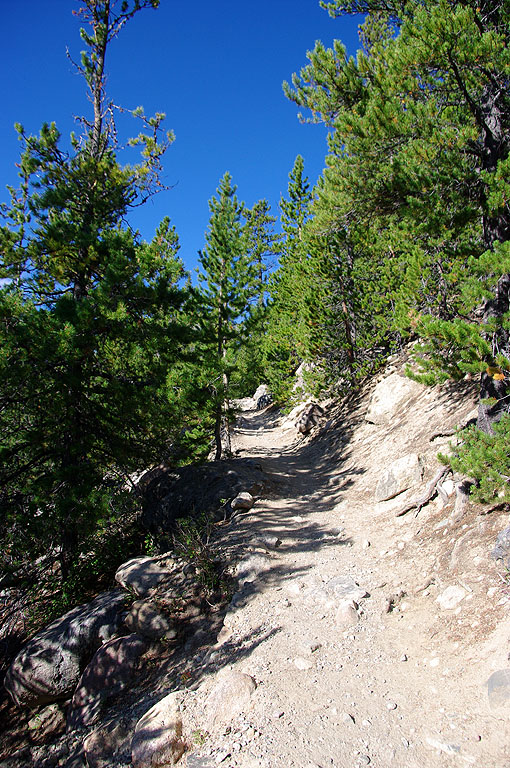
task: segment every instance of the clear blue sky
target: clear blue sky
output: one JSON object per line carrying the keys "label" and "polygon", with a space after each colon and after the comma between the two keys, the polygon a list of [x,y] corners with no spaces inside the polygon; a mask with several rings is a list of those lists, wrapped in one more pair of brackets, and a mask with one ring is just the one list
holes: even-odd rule
{"label": "clear blue sky", "polygon": [[[108,64],[108,92],[115,102],[131,109],[142,104],[147,114],[161,111],[167,114],[167,127],[174,130],[177,138],[165,157],[164,182],[174,187],[155,197],[130,217],[131,223],[149,240],[162,217],[169,215],[182,241],[180,254],[189,270],[196,265],[197,251],[202,248],[209,217],[208,203],[225,171],[231,172],[240,199],[250,206],[261,198],[267,198],[276,216],[278,200],[287,190],[288,176],[297,154],[304,155],[306,173],[313,184],[323,169],[326,150],[325,129],[321,126],[299,124],[296,107],[284,98],[281,85],[306,63],[306,53],[319,38],[328,46],[339,37],[353,54],[358,47],[357,18],[331,19],[315,0],[259,0],[249,3],[226,0],[161,0],[160,9],[139,12],[110,47]],[[43,121],[54,121],[65,138],[74,127],[73,115],[91,115],[84,84],[66,57],[66,46],[77,60],[83,45],[79,37],[79,22],[71,11],[79,6],[78,0],[3,0],[0,93],[2,108],[0,144],[0,200],[6,200],[5,184],[15,184],[19,146],[13,125],[20,121],[28,132],[37,133]],[[133,135],[140,129],[133,120]]]}

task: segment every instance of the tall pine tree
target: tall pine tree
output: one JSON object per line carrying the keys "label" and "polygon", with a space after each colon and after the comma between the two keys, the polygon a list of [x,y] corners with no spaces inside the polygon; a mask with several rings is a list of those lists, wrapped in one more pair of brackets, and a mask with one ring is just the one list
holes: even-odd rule
{"label": "tall pine tree", "polygon": [[166,381],[167,371],[178,354],[180,331],[178,309],[183,297],[177,285],[182,273],[176,233],[165,220],[149,245],[123,224],[127,212],[157,187],[160,158],[172,137],[161,133],[162,114],[150,119],[137,112],[149,130],[133,140],[142,147],[143,163],[134,167],[120,167],[115,154],[116,138],[111,105],[105,91],[107,50],[121,28],[139,10],[159,4],[154,0],[118,3],[111,0],[86,0],[77,14],[86,27],[80,32],[86,47],[79,68],[86,80],[93,109],[92,118],[83,118],[84,135],[71,138],[70,150],[64,149],[55,125],[44,125],[39,136],[30,136],[18,125],[23,151],[20,167],[20,191],[12,190],[12,204],[4,208],[5,223],[0,232],[3,283],[0,292],[1,379],[0,412],[0,468],[2,533],[15,557],[53,552],[59,560],[64,581],[79,564],[79,556],[99,527],[121,513],[128,475],[161,458],[161,450],[169,438],[170,409]]}
{"label": "tall pine tree", "polygon": [[367,252],[369,274],[380,279],[379,293],[384,292],[386,302],[374,304],[398,333],[418,334],[422,338],[421,369],[430,380],[472,372],[480,374],[479,428],[490,434],[495,421],[508,411],[510,371],[509,327],[508,322],[510,278],[508,180],[510,103],[508,97],[510,62],[508,39],[510,5],[506,2],[437,1],[425,4],[419,1],[340,0],[324,4],[333,15],[361,12],[370,14],[361,32],[364,49],[352,60],[338,41],[329,51],[319,43],[309,57],[309,63],[285,90],[294,101],[311,112],[311,120],[322,120],[331,127],[328,158],[319,212],[326,235],[348,229],[359,252]]}
{"label": "tall pine tree", "polygon": [[215,459],[221,458],[223,451],[230,452],[230,418],[229,414],[230,378],[236,352],[246,337],[251,304],[260,292],[260,265],[250,249],[250,243],[243,221],[243,204],[239,202],[231,175],[227,171],[221,180],[216,195],[209,202],[210,218],[205,247],[199,254],[199,286],[197,294],[200,335],[199,343],[203,356],[201,362],[204,371],[207,375],[215,421],[214,432],[216,446]]}
{"label": "tall pine tree", "polygon": [[289,176],[288,197],[280,200],[282,235],[278,270],[271,276],[269,289],[270,301],[266,333],[264,339],[264,356],[268,382],[276,398],[283,401],[288,396],[292,376],[302,361],[306,359],[309,347],[310,321],[308,302],[310,295],[310,259],[309,244],[306,234],[306,224],[310,216],[310,208],[313,197],[308,179],[304,174],[304,159],[298,155]]}

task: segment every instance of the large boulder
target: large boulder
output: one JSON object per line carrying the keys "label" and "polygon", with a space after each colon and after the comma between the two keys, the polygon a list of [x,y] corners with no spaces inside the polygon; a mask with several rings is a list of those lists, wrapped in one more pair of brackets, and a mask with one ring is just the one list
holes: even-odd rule
{"label": "large boulder", "polygon": [[111,768],[119,762],[129,763],[131,751],[131,742],[134,723],[126,719],[113,721],[93,731],[85,738],[83,745],[88,768]]}
{"label": "large boulder", "polygon": [[408,378],[393,373],[378,383],[372,395],[368,410],[365,419],[371,423],[378,425],[388,425],[402,413],[403,409],[408,407],[411,401],[423,393],[423,386]]}
{"label": "large boulder", "polygon": [[324,414],[324,409],[319,405],[315,403],[311,403],[306,406],[296,425],[300,433],[305,434],[309,432],[318,424],[320,419]]}
{"label": "large boulder", "polygon": [[132,742],[132,764],[134,768],[161,768],[175,765],[180,759],[185,750],[185,744],[182,738],[182,719],[179,709],[180,693],[174,691],[161,700],[145,713],[136,726]]}
{"label": "large boulder", "polygon": [[217,680],[206,701],[205,705],[208,729],[212,730],[219,725],[227,723],[239,714],[248,710],[251,706],[251,698],[257,687],[254,679],[249,675],[236,671],[226,670],[219,674]]}
{"label": "large boulder", "polygon": [[7,672],[4,685],[10,696],[18,706],[36,707],[69,697],[76,686],[82,671],[98,647],[113,636],[122,622],[124,617],[125,599],[124,593],[118,590],[100,594],[91,602],[73,609],[38,633],[27,643],[16,657]]}
{"label": "large boulder", "polygon": [[126,618],[125,622],[129,629],[151,640],[155,640],[164,639],[170,642],[175,642],[178,636],[178,632],[177,623],[164,616],[150,601],[139,600],[134,602]]}
{"label": "large boulder", "polygon": [[254,504],[254,500],[253,496],[249,493],[245,492],[241,492],[232,500],[231,505],[232,510],[248,510],[252,508]]}
{"label": "large boulder", "polygon": [[117,570],[115,577],[116,582],[125,589],[132,591],[139,597],[144,597],[157,587],[162,581],[167,580],[176,569],[177,566],[170,552],[165,555],[156,557],[144,557],[134,558],[121,565]]}
{"label": "large boulder", "polygon": [[424,468],[419,456],[413,453],[406,455],[395,461],[383,472],[377,484],[375,492],[375,498],[377,502],[384,501],[390,499],[404,491],[417,485],[422,482],[423,476]]}
{"label": "large boulder", "polygon": [[140,657],[147,649],[147,643],[135,633],[127,636],[114,639],[106,643],[99,648],[83,673],[73,697],[68,717],[68,726],[71,730],[91,724],[97,720],[104,703],[128,686],[136,673]]}
{"label": "large boulder", "polygon": [[175,526],[176,520],[184,518],[192,518],[199,514],[217,515],[217,519],[223,519],[225,515],[225,502],[231,500],[242,491],[247,491],[256,496],[269,487],[268,479],[259,465],[251,459],[232,459],[221,461],[215,461],[202,465],[191,465],[167,472],[163,470],[142,482],[145,487],[146,504],[142,518],[143,525],[164,545]]}

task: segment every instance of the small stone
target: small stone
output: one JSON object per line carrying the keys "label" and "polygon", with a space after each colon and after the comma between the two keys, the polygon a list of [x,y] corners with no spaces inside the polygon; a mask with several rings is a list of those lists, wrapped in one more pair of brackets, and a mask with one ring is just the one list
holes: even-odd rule
{"label": "small stone", "polygon": [[358,763],[362,765],[369,765],[371,761],[370,757],[368,755],[364,755],[360,754],[358,758]]}
{"label": "small stone", "polygon": [[235,497],[231,503],[231,508],[234,510],[240,509],[244,510],[248,510],[252,508],[254,503],[253,497],[250,493],[246,492],[241,492]]}
{"label": "small stone", "polygon": [[386,704],[386,708],[390,711],[397,709],[397,705],[395,702],[391,701],[387,701]]}
{"label": "small stone", "polygon": [[335,616],[335,623],[337,627],[341,628],[354,625],[358,623],[359,617],[354,602],[351,600],[342,602],[339,606]]}
{"label": "small stone", "polygon": [[312,654],[319,650],[322,646],[320,642],[311,642],[313,643],[308,643],[303,645],[302,648],[303,652],[308,654]]}
{"label": "small stone", "polygon": [[303,670],[308,670],[312,668],[314,666],[312,661],[309,660],[302,657],[296,657],[293,661],[294,664],[298,669]]}
{"label": "small stone", "polygon": [[446,479],[441,485],[442,490],[446,493],[447,496],[452,496],[455,490],[455,485],[452,479]]}
{"label": "small stone", "polygon": [[445,743],[432,738],[427,738],[426,741],[429,746],[439,751],[449,755],[454,756],[458,755],[460,751],[460,747],[458,745]]}
{"label": "small stone", "polygon": [[399,660],[402,662],[406,662],[408,659],[407,655],[403,653]]}
{"label": "small stone", "polygon": [[496,708],[501,706],[510,704],[510,669],[503,669],[495,672],[488,679],[487,683],[489,702],[491,708]]}
{"label": "small stone", "polygon": [[404,748],[408,748],[410,745],[410,743],[406,738],[402,737],[401,741]]}
{"label": "small stone", "polygon": [[364,540],[362,544],[362,548],[364,549],[368,549],[371,545],[371,542],[368,540]]}
{"label": "small stone", "polygon": [[353,715],[347,712],[344,712],[342,716],[342,721],[346,724],[350,724],[355,723],[355,719]]}
{"label": "small stone", "polygon": [[453,585],[446,588],[436,599],[440,606],[444,610],[451,610],[457,607],[462,600],[466,597],[467,591],[459,586]]}
{"label": "small stone", "polygon": [[264,535],[256,539],[256,543],[262,544],[265,548],[270,550],[274,550],[281,546],[282,540],[276,536]]}

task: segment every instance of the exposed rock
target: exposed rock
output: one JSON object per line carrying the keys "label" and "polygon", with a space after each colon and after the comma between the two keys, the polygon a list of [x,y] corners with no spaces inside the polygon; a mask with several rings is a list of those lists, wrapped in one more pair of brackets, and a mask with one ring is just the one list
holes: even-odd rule
{"label": "exposed rock", "polygon": [[256,688],[255,680],[249,675],[235,671],[225,671],[219,675],[216,683],[206,701],[206,714],[208,725],[210,729],[227,722],[248,708],[250,704],[250,700]]}
{"label": "exposed rock", "polygon": [[404,407],[408,408],[409,402],[423,392],[423,386],[412,380],[393,373],[378,383],[374,390],[366,416],[366,420],[377,425],[383,425],[388,424],[403,411]]}
{"label": "exposed rock", "polygon": [[505,669],[499,670],[491,674],[487,683],[489,702],[491,708],[498,708],[504,705],[510,708],[510,669]]}
{"label": "exposed rock", "polygon": [[307,374],[311,373],[315,367],[314,363],[302,362],[299,366],[295,373],[295,380],[292,391],[294,395],[304,399],[310,396],[309,388],[306,382]]}
{"label": "exposed rock", "polygon": [[139,600],[134,602],[125,620],[126,625],[130,630],[150,639],[155,640],[163,638],[169,641],[175,641],[178,634],[177,625],[161,614],[154,605],[147,601],[143,600]]}
{"label": "exposed rock", "polygon": [[24,768],[32,765],[33,763],[30,747],[24,747],[11,754],[0,762],[0,768]]}
{"label": "exposed rock", "polygon": [[352,601],[356,603],[368,595],[367,591],[363,588],[359,586],[359,584],[349,577],[343,576],[338,576],[331,579],[326,583],[325,588],[326,592],[332,595],[343,603],[347,601]]}
{"label": "exposed rock", "polygon": [[68,728],[72,730],[95,722],[105,701],[116,695],[127,686],[135,674],[140,656],[147,650],[147,643],[135,633],[131,635],[111,640],[99,649],[83,673],[78,686],[73,696],[70,711],[68,715]]}
{"label": "exposed rock", "polygon": [[250,411],[255,409],[256,403],[252,397],[247,397],[243,398],[239,398],[232,401],[232,404],[236,411],[245,412]]}
{"label": "exposed rock", "polygon": [[234,408],[239,411],[244,412],[257,409],[260,410],[268,406],[273,402],[273,398],[266,384],[261,384],[256,390],[252,397],[239,398],[232,401]]}
{"label": "exposed rock", "polygon": [[185,750],[185,745],[182,739],[182,720],[179,708],[180,694],[174,691],[161,700],[149,710],[145,714],[137,723],[131,746],[133,768],[161,768],[174,765],[178,762]]}
{"label": "exposed rock", "polygon": [[46,707],[34,715],[28,722],[28,726],[30,734],[31,740],[38,744],[45,743],[50,737],[53,738],[65,729],[66,723],[64,713],[58,704],[54,703]]}
{"label": "exposed rock", "polygon": [[270,393],[266,393],[261,396],[257,399],[256,404],[257,410],[261,410],[265,408],[273,403],[273,397]]}
{"label": "exposed rock", "polygon": [[122,621],[125,601],[125,594],[119,590],[101,594],[88,604],[82,605],[68,612],[33,637],[24,647],[14,660],[6,674],[4,686],[17,705],[35,707],[65,698],[71,694],[79,679],[82,669],[99,646],[114,635]]}
{"label": "exposed rock", "polygon": [[509,526],[499,533],[496,540],[496,544],[491,553],[491,557],[497,560],[502,560],[508,568],[510,565],[510,526]]}
{"label": "exposed rock", "polygon": [[241,492],[232,500],[231,504],[231,508],[234,510],[242,509],[243,510],[248,510],[252,508],[254,503],[254,498],[250,493],[246,492]]}
{"label": "exposed rock", "polygon": [[254,394],[253,395],[253,401],[258,402],[259,399],[267,395],[270,395],[268,386],[266,384],[262,384],[257,387],[257,388]]}
{"label": "exposed rock", "polygon": [[312,660],[301,657],[295,657],[293,663],[299,670],[304,671],[313,668],[314,664]]}
{"label": "exposed rock", "polygon": [[111,723],[92,732],[85,738],[83,745],[88,768],[111,768],[121,753],[127,752],[125,763],[129,760],[130,752],[131,738],[134,726],[134,723],[121,721]]}
{"label": "exposed rock", "polygon": [[255,543],[259,544],[263,546],[269,550],[274,550],[280,547],[283,541],[277,536],[273,535],[263,535],[255,538]]}
{"label": "exposed rock", "polygon": [[466,597],[467,591],[463,588],[457,585],[453,585],[448,587],[437,597],[437,601],[443,610],[451,610],[457,607],[460,602]]}
{"label": "exposed rock", "polygon": [[345,600],[340,603],[335,615],[335,623],[338,628],[345,628],[357,624],[359,619],[355,604],[352,600]]}
{"label": "exposed rock", "polygon": [[144,597],[159,585],[162,581],[170,576],[175,567],[170,555],[163,557],[144,557],[134,558],[128,561],[119,567],[115,575],[115,580],[125,589],[134,591],[140,597]]}
{"label": "exposed rock", "polygon": [[261,554],[248,554],[246,557],[239,561],[236,567],[236,576],[240,585],[244,585],[245,583],[255,581],[259,574],[267,568],[269,558]]}
{"label": "exposed rock", "polygon": [[423,467],[422,463],[416,454],[410,453],[393,462],[383,473],[377,484],[375,492],[375,498],[377,502],[384,501],[392,498],[402,492],[420,483],[423,477]]}
{"label": "exposed rock", "polygon": [[216,519],[225,519],[225,499],[232,499],[243,490],[255,496],[270,488],[267,477],[258,463],[251,459],[238,458],[219,461],[213,461],[203,465],[191,465],[174,470],[154,472],[142,481],[145,487],[146,504],[142,518],[143,525],[157,538],[165,544],[177,520],[188,517],[192,518],[199,513],[211,515]]}
{"label": "exposed rock", "polygon": [[325,413],[322,407],[315,403],[310,403],[305,408],[296,425],[299,432],[303,434],[306,434],[312,430],[319,422],[321,416]]}

